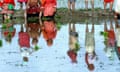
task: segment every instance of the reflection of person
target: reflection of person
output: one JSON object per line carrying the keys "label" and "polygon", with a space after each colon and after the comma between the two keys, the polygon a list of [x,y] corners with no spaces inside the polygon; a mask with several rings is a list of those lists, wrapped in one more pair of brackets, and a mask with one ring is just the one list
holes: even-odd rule
{"label": "reflection of person", "polygon": [[107,28],[106,22],[105,21],[104,28],[104,32],[108,33],[107,34],[106,38],[106,42],[104,43],[106,43],[106,47],[105,50],[106,54],[109,59],[113,59],[113,52],[115,51],[113,51],[115,47],[115,36],[114,29],[111,21],[110,25],[110,29]]}
{"label": "reflection of person", "polygon": [[54,20],[46,20],[48,21],[43,21],[42,33],[44,38],[46,41],[48,46],[54,45],[53,44],[53,40],[55,39],[57,32],[57,28]]}
{"label": "reflection of person", "polygon": [[[78,33],[77,33],[75,28],[75,24],[69,24],[69,49],[67,53],[70,58],[74,64],[75,63],[77,62],[76,58],[77,60],[77,53],[79,49],[78,38]],[[72,25],[73,25],[73,26],[72,27]]]}
{"label": "reflection of person", "polygon": [[5,38],[6,41],[10,43],[11,43],[13,37],[15,36],[16,30],[13,25],[13,23],[9,23],[11,22],[3,24],[3,28],[2,31],[3,29],[3,34]]}
{"label": "reflection of person", "polygon": [[[75,9],[75,4],[76,0],[68,0],[68,9],[69,13],[71,9],[72,10],[72,13]],[[71,8],[71,7],[72,7],[73,8]]]}
{"label": "reflection of person", "polygon": [[56,12],[57,3],[56,0],[41,0],[41,4],[43,9],[43,16],[54,16]]}
{"label": "reflection of person", "polygon": [[117,20],[115,20],[116,24],[115,26],[116,28],[116,43],[117,49],[116,47],[117,51],[118,55],[119,55],[119,60],[120,58],[120,25],[119,25]]}
{"label": "reflection of person", "polygon": [[[4,20],[4,15],[8,16],[11,17],[13,15],[10,15],[14,13],[14,8],[15,4],[14,0],[0,0],[0,7],[2,8],[2,12],[1,10],[0,14],[3,14],[3,18]],[[6,15],[6,14],[7,14],[8,15]]]}
{"label": "reflection of person", "polygon": [[94,22],[92,25],[92,30],[93,31],[89,32],[88,24],[86,25],[86,29],[85,42],[86,53],[85,56],[85,61],[87,65],[89,70],[92,71],[94,70],[94,64],[93,64],[96,58],[95,50],[95,46],[94,33]]}
{"label": "reflection of person", "polygon": [[18,42],[20,46],[21,55],[23,56],[23,60],[26,62],[27,62],[30,55],[33,51],[33,50],[30,46],[30,37],[28,33],[26,32],[24,32],[23,25],[21,25],[21,31],[19,33],[19,38]]}
{"label": "reflection of person", "polygon": [[39,17],[41,17],[40,14],[41,16],[40,12],[41,14],[40,7],[40,1],[38,0],[28,0],[26,7],[25,14],[25,18],[32,14],[35,14],[33,15],[38,14],[37,17],[39,14]]}
{"label": "reflection of person", "polygon": [[[87,9],[88,11],[88,2],[89,0],[85,0],[86,11]],[[94,0],[90,0],[91,1],[92,9],[93,11],[94,7]]]}
{"label": "reflection of person", "polygon": [[110,13],[112,10],[114,0],[104,0],[104,13],[106,13],[106,7],[109,2],[110,5]]}
{"label": "reflection of person", "polygon": [[115,10],[115,18],[120,19],[120,0],[118,0],[116,1]]}
{"label": "reflection of person", "polygon": [[38,41],[38,39],[41,34],[40,24],[38,23],[27,23],[27,31],[32,39],[32,43],[33,45],[37,45]]}

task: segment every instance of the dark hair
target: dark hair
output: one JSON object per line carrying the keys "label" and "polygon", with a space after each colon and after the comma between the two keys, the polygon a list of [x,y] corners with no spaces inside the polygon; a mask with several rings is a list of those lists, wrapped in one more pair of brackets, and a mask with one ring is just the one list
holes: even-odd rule
{"label": "dark hair", "polygon": [[23,61],[28,62],[28,57],[23,57]]}
{"label": "dark hair", "polygon": [[88,64],[88,69],[91,71],[95,70],[94,69],[94,65],[92,64]]}
{"label": "dark hair", "polygon": [[48,39],[47,41],[47,45],[50,46],[52,46],[53,42],[53,40],[52,39]]}

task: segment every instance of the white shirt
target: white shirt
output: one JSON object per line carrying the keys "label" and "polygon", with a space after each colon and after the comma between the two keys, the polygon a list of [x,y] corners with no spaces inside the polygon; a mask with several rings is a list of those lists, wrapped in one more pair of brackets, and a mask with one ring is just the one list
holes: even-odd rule
{"label": "white shirt", "polygon": [[21,56],[24,57],[29,57],[30,55],[30,54],[34,51],[30,48],[23,47],[22,49],[21,47]]}

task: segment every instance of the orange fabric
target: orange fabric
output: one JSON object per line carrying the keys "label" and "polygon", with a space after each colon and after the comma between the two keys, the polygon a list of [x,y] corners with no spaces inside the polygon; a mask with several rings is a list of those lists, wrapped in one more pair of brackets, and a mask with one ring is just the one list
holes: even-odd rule
{"label": "orange fabric", "polygon": [[40,0],[41,4],[43,5],[45,2],[45,0]]}
{"label": "orange fabric", "polygon": [[46,40],[50,39],[54,39],[56,37],[57,31],[56,27],[53,21],[44,21],[44,27],[43,32],[43,36]]}
{"label": "orange fabric", "polygon": [[109,30],[107,31],[108,33],[108,38],[115,40],[115,34],[113,30]]}

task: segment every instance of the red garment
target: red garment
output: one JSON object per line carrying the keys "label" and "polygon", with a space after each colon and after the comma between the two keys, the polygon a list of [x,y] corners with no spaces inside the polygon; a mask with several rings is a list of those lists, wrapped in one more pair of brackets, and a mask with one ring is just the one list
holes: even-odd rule
{"label": "red garment", "polygon": [[40,12],[40,7],[37,5],[32,5],[31,3],[30,8],[27,9],[27,13],[30,14],[35,14]]}
{"label": "red garment", "polygon": [[56,27],[53,21],[44,21],[44,26],[43,35],[46,40],[50,39],[54,39],[56,37],[57,31]]}
{"label": "red garment", "polygon": [[56,6],[57,4],[56,0],[42,0],[42,6],[44,9],[43,13],[45,17],[46,16],[53,16],[56,10]]}
{"label": "red garment", "polygon": [[30,48],[30,37],[28,33],[24,32],[19,32],[19,44],[21,48],[24,47]]}
{"label": "red garment", "polygon": [[2,1],[1,3],[0,1],[0,8],[3,4]]}
{"label": "red garment", "polygon": [[77,62],[76,58],[77,60],[77,55],[73,50],[69,50],[67,53],[70,58],[74,64],[75,63]]}
{"label": "red garment", "polygon": [[55,6],[57,5],[57,4],[56,0],[41,0],[44,1],[42,5],[43,7],[48,6],[50,5],[48,4],[51,4]]}
{"label": "red garment", "polygon": [[7,31],[4,32],[4,36],[8,36],[10,33],[13,38],[15,35],[16,29],[13,29],[15,30],[11,32]]}
{"label": "red garment", "polygon": [[4,0],[4,3],[11,4],[15,5],[15,4],[14,0]]}
{"label": "red garment", "polygon": [[114,2],[114,0],[104,0],[105,4],[106,3]]}
{"label": "red garment", "polygon": [[115,35],[114,30],[109,30],[107,31],[108,33],[108,45],[116,46],[115,45]]}

